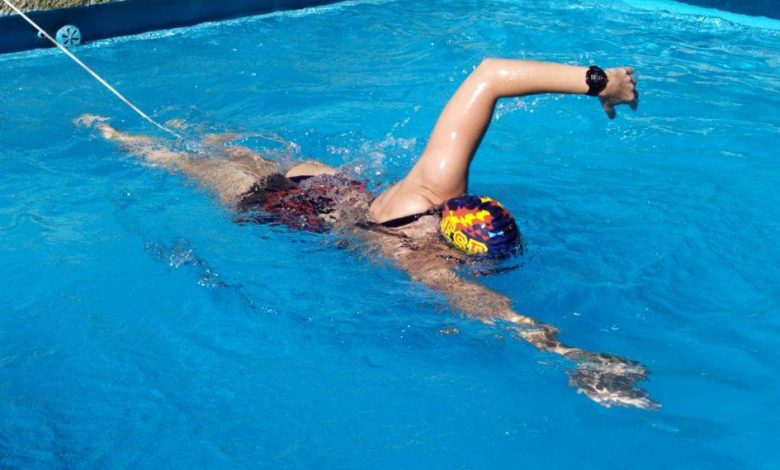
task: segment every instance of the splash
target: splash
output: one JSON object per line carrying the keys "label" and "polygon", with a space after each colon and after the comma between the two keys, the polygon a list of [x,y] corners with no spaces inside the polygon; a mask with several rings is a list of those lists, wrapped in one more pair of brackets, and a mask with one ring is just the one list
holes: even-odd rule
{"label": "splash", "polygon": [[145,250],[155,259],[164,263],[173,270],[177,270],[189,266],[194,267],[198,273],[198,284],[203,287],[209,288],[224,287],[232,287],[231,285],[221,280],[219,274],[214,271],[206,262],[197,257],[189,241],[181,238],[175,240],[170,247],[158,242],[145,242]]}

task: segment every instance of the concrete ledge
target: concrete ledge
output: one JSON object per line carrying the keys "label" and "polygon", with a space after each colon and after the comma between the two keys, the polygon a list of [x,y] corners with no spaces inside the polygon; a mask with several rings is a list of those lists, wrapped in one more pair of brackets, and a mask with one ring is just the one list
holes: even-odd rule
{"label": "concrete ledge", "polygon": [[[105,3],[98,5],[58,9],[32,12],[27,14],[49,33],[53,36],[59,28],[69,23],[80,28],[84,42],[162,29],[187,26],[205,22],[266,13],[282,10],[290,10],[335,3],[340,0],[224,0],[220,1],[206,0],[128,0],[120,2]],[[0,16],[0,53],[5,53],[52,46],[47,40],[38,38],[36,30],[17,15]]]}
{"label": "concrete ledge", "polygon": [[[69,7],[89,5],[109,2],[110,0],[12,0],[15,5],[23,11],[25,12],[33,10],[44,10]],[[12,14],[13,10],[4,3],[0,3],[0,15],[7,14]],[[118,2],[123,0],[114,0]]]}

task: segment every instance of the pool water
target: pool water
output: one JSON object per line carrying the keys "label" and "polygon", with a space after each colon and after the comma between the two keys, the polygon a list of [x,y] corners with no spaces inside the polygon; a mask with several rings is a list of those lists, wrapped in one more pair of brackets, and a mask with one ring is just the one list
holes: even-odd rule
{"label": "pool water", "polygon": [[561,328],[565,343],[636,359],[654,372],[643,386],[663,407],[656,411],[601,407],[566,385],[568,364],[508,336],[504,330],[464,319],[438,294],[412,282],[402,271],[340,246],[333,238],[266,225],[242,226],[205,191],[187,179],[144,164],[71,121],[84,112],[110,116],[117,127],[135,132],[156,133],[60,53],[50,50],[4,55],[0,64],[0,467],[37,468],[469,467],[780,467],[780,314],[780,163],[780,32],[711,16],[632,6],[619,1],[429,1],[356,2],[94,43],[76,52],[139,105],[160,119],[186,119],[191,134],[232,131],[259,132],[242,143],[286,162],[306,156],[340,166],[380,188],[403,175],[423,149],[438,112],[459,83],[484,55],[632,67],[638,71],[641,106],[635,114],[623,108],[612,122],[589,97],[538,96],[503,101],[473,166],[470,189],[497,197],[519,218],[527,252],[514,269],[477,280],[511,297],[516,310]]}

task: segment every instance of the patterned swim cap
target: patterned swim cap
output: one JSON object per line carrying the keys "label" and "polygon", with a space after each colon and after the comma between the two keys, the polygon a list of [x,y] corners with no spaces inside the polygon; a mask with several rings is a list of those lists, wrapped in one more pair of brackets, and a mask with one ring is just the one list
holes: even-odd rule
{"label": "patterned swim cap", "polygon": [[444,203],[441,213],[441,232],[445,239],[453,246],[471,255],[484,254],[504,255],[513,254],[521,250],[521,236],[514,219],[508,211],[498,202],[488,197],[476,196],[463,196],[449,200]]}

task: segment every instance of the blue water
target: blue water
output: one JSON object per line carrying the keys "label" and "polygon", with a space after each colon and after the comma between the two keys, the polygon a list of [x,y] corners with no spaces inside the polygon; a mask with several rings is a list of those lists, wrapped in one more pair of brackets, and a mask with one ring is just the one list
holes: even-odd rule
{"label": "blue water", "polygon": [[158,119],[185,118],[200,132],[253,131],[268,134],[244,143],[285,162],[308,155],[341,166],[380,187],[403,174],[421,152],[437,114],[457,85],[484,55],[636,67],[642,106],[610,122],[591,98],[543,96],[503,101],[472,169],[472,190],[499,198],[519,219],[528,246],[518,269],[478,280],[512,297],[515,309],[559,327],[566,343],[636,359],[654,372],[644,388],[663,406],[657,411],[600,407],[567,386],[567,364],[507,336],[504,331],[459,317],[440,295],[410,281],[403,272],[338,246],[332,238],[269,226],[241,226],[201,188],[184,178],[145,165],[70,121],[85,111],[110,116],[117,127],[137,132],[154,132],[55,50],[0,56],[0,467],[29,468],[482,467],[780,468],[780,341],[780,164],[780,33],[712,16],[634,7],[617,1],[399,1],[355,4],[246,19],[98,43],[77,49],[82,58]]}

